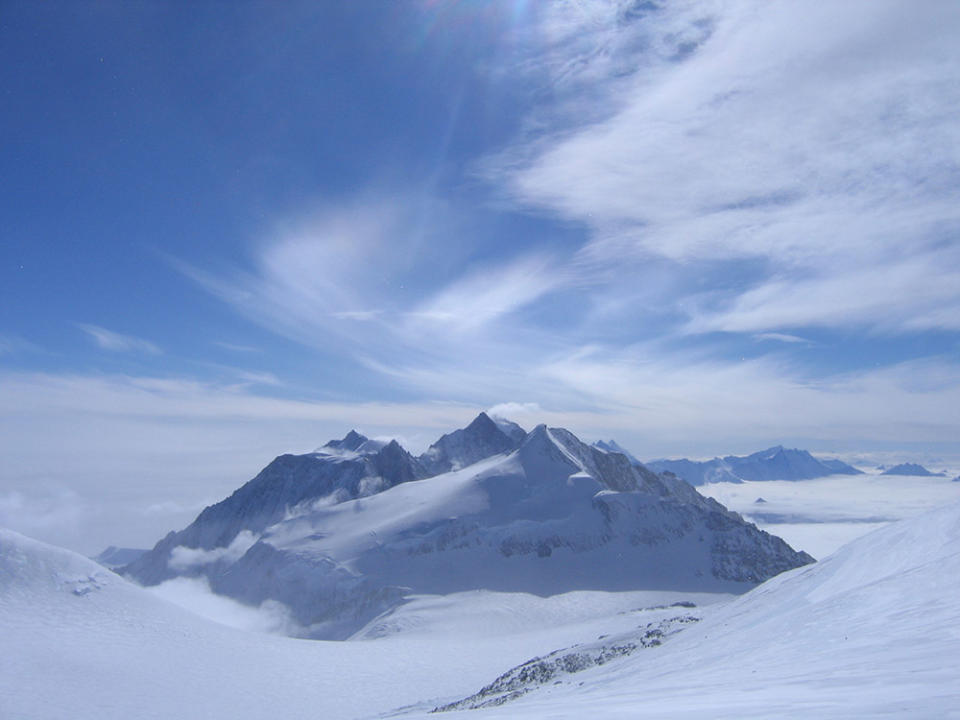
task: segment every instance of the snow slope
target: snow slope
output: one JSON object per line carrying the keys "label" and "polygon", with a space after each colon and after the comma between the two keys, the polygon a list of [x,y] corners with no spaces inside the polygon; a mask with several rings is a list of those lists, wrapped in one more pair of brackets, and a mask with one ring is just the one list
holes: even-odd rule
{"label": "snow slope", "polygon": [[[779,575],[738,599],[704,608],[640,609],[646,606],[701,598],[674,593],[571,593],[551,598],[484,592],[419,597],[368,625],[354,642],[305,641],[237,631],[212,624],[169,605],[84,557],[0,530],[0,718],[107,720],[118,718],[369,718],[406,706],[410,717],[426,717],[427,710],[466,698],[510,669],[538,656],[563,671],[504,706],[471,712],[467,717],[554,718],[684,718],[857,717],[950,718],[960,709],[960,678],[955,667],[960,644],[960,503],[871,532],[820,563]],[[619,656],[602,648],[622,648],[633,642],[637,651]],[[592,662],[567,663],[570,655]],[[549,653],[577,644],[573,652]]]}
{"label": "snow slope", "polygon": [[706,602],[717,598],[666,593],[574,593],[549,599],[498,593],[471,593],[443,598],[419,597],[363,633],[378,640],[350,642],[307,641],[236,630],[211,623],[162,600],[82,556],[0,529],[0,716],[5,720],[96,720],[225,718],[231,720],[261,720],[265,718],[337,720],[371,716],[420,701],[443,703],[470,692],[503,667],[549,650],[606,632],[624,632],[650,613],[637,608],[682,600]]}
{"label": "snow slope", "polygon": [[735,601],[707,609],[700,621],[667,638],[660,647],[642,648],[626,657],[552,681],[501,707],[471,712],[469,717],[552,718],[677,718],[864,717],[944,718],[960,716],[960,678],[955,663],[960,654],[960,506],[954,504],[906,521],[895,523],[856,540],[822,562],[777,576]]}

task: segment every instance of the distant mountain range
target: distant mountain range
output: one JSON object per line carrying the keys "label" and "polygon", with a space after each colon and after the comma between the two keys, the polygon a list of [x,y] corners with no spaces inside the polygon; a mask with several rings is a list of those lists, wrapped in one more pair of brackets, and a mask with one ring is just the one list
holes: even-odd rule
{"label": "distant mountain range", "polygon": [[838,460],[822,460],[814,457],[807,451],[776,446],[747,456],[728,456],[707,461],[675,460],[655,460],[644,464],[656,472],[671,472],[695,486],[716,482],[730,482],[788,480],[793,481],[811,479],[838,474],[863,474],[860,470]]}
{"label": "distant mountain range", "polygon": [[409,454],[396,442],[374,443],[355,431],[307,455],[282,455],[225,500],[205,509],[186,529],[171,533],[122,571],[147,586],[178,576],[205,577],[214,591],[255,606],[268,601],[283,603],[308,637],[344,639],[377,616],[400,605],[409,594],[439,594],[482,589],[551,595],[576,590],[670,589],[739,592],[785,570],[812,562],[812,558],[757,528],[671,474],[658,474],[619,453],[586,445],[567,430],[540,425],[531,432],[482,413],[466,427],[443,436],[418,458]]}
{"label": "distant mountain range", "polygon": [[882,468],[882,475],[889,475],[917,476],[932,477],[945,477],[947,473],[941,472],[935,473],[930,471],[921,465],[912,463],[902,463],[889,468]]}

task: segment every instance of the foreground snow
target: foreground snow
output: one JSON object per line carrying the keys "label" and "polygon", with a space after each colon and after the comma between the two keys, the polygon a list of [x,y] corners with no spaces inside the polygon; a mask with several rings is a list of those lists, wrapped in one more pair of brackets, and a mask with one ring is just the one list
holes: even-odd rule
{"label": "foreground snow", "polygon": [[489,678],[533,656],[607,632],[625,632],[641,622],[647,606],[692,599],[700,605],[717,597],[671,593],[570,593],[549,599],[520,594],[476,592],[441,597],[421,596],[358,633],[365,641],[343,642],[308,641],[235,630],[208,621],[172,605],[79,555],[0,529],[0,717],[44,719],[177,718],[324,718],[328,720],[369,716],[420,703],[441,704],[471,693]]}
{"label": "foreground snow", "polygon": [[782,574],[733,602],[710,609],[699,622],[672,637],[659,648],[637,652],[619,662],[611,662],[538,689],[498,708],[471,712],[470,717],[632,718],[907,717],[957,717],[960,706],[960,680],[954,662],[960,654],[960,507],[956,504],[895,524],[855,541],[821,563]]}

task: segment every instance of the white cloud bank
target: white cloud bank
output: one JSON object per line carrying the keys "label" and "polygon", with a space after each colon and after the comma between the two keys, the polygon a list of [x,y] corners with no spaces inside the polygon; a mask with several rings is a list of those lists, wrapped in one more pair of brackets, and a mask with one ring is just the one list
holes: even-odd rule
{"label": "white cloud bank", "polygon": [[155,586],[145,588],[148,592],[198,615],[223,625],[252,632],[262,632],[295,637],[303,633],[303,629],[292,618],[288,608],[279,602],[267,601],[257,607],[252,607],[213,592],[205,578],[194,578],[178,577]]}
{"label": "white cloud bank", "polygon": [[245,530],[238,534],[227,547],[220,547],[209,550],[179,546],[172,548],[168,562],[170,569],[179,572],[189,571],[222,561],[229,563],[236,562],[256,543],[257,538],[252,532]]}

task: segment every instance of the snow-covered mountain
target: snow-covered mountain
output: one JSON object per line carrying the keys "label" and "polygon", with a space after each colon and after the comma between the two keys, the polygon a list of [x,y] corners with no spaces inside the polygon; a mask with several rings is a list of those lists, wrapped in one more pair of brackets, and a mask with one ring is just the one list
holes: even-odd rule
{"label": "snow-covered mountain", "polygon": [[716,482],[766,481],[777,480],[805,480],[837,474],[863,474],[860,470],[838,460],[819,460],[807,451],[776,446],[747,456],[728,456],[707,461],[675,460],[653,460],[645,465],[656,472],[671,472],[695,486]]}
{"label": "snow-covered mountain", "polygon": [[921,465],[913,463],[902,463],[889,468],[885,468],[881,474],[888,475],[918,476],[927,477],[945,476],[944,472],[935,473],[930,471]]}
{"label": "snow-covered mountain", "polygon": [[247,550],[266,528],[284,519],[290,512],[299,512],[303,505],[336,503],[373,494],[398,484],[425,477],[429,473],[394,440],[380,447],[352,430],[343,440],[331,442],[315,452],[303,455],[281,455],[264,468],[258,475],[224,500],[205,509],[190,526],[179,532],[171,532],[151,550],[126,567],[123,572],[145,584],[155,584],[178,575],[215,575]]}
{"label": "snow-covered mountain", "polygon": [[484,413],[464,429],[445,436],[434,445],[433,463],[467,466],[427,478],[422,464],[393,443],[373,454],[282,456],[228,499],[205,510],[186,530],[168,535],[149,553],[125,569],[128,575],[147,585],[178,575],[205,576],[215,591],[254,606],[273,600],[287,606],[307,636],[345,639],[376,616],[400,605],[410,594],[444,594],[479,589],[551,595],[576,590],[672,590],[740,592],[780,572],[813,561],[672,476],[656,474],[621,455],[585,445],[568,431],[541,425],[525,436],[519,447]]}

